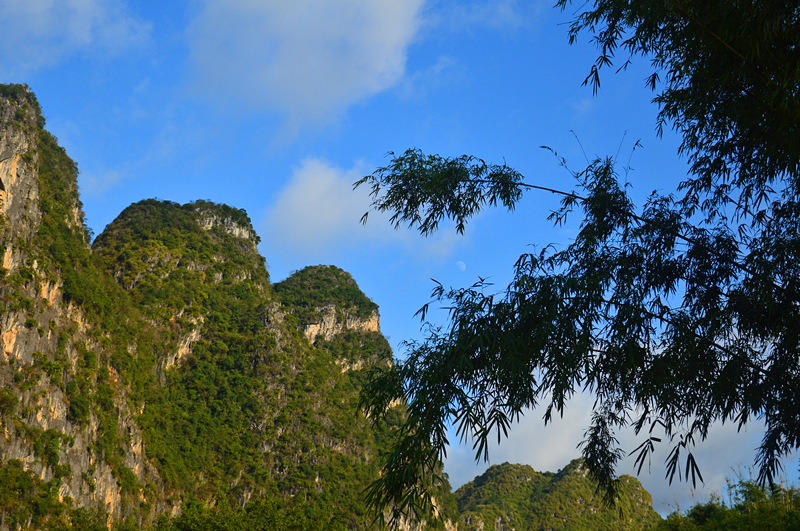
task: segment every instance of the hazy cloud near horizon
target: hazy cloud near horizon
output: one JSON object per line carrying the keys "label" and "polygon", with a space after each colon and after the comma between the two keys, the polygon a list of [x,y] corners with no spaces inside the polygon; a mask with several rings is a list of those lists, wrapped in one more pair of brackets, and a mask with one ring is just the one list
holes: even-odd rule
{"label": "hazy cloud near horizon", "polygon": [[3,0],[0,4],[0,47],[3,51],[4,64],[0,69],[0,74],[12,77],[21,76],[39,68],[54,64],[75,52],[86,51],[103,55],[114,55],[132,47],[140,46],[149,42],[152,24],[133,15],[122,0]]}
{"label": "hazy cloud near horizon", "polygon": [[[703,475],[704,483],[698,482],[696,489],[685,477],[681,481],[676,473],[671,485],[665,477],[666,469],[664,463],[671,447],[666,437],[657,445],[649,467],[646,463],[638,476],[634,466],[636,454],[632,451],[645,439],[646,434],[635,435],[632,429],[621,430],[616,434],[621,447],[628,455],[617,464],[617,474],[635,476],[652,495],[654,510],[667,515],[678,506],[684,509],[696,502],[705,502],[712,494],[725,495],[726,479],[736,479],[737,472],[747,475],[763,432],[761,426],[753,425],[739,432],[736,423],[718,424],[711,426],[708,438],[691,448]],[[584,433],[590,424],[593,396],[586,393],[578,393],[568,402],[563,418],[555,414],[552,423],[545,426],[542,417],[544,408],[529,410],[509,432],[509,437],[496,446],[496,436],[490,446],[490,464],[498,464],[506,462],[528,464],[538,471],[555,472],[582,454],[577,445],[585,438]],[[444,464],[454,490],[482,473],[487,465],[482,462],[475,464],[472,442],[459,444],[458,437],[453,437]],[[789,469],[797,469],[797,452],[784,459],[784,465]],[[681,455],[681,468],[685,467],[685,454]],[[656,430],[653,435],[661,436]]]}
{"label": "hazy cloud near horizon", "polygon": [[248,110],[271,111],[285,117],[289,128],[295,129],[304,125],[325,125],[336,118],[349,106],[395,85],[404,75],[408,48],[418,31],[423,0],[298,0],[292,1],[204,0],[200,13],[187,29],[192,63],[197,81],[192,88],[203,98],[222,101],[233,97]]}

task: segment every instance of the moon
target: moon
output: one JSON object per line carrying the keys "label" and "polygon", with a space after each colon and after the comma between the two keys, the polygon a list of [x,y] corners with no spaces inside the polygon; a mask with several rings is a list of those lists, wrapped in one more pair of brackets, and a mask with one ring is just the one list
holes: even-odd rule
{"label": "moon", "polygon": [[466,267],[466,264],[462,261],[458,261],[457,263],[456,261],[456,265],[461,271],[465,271]]}

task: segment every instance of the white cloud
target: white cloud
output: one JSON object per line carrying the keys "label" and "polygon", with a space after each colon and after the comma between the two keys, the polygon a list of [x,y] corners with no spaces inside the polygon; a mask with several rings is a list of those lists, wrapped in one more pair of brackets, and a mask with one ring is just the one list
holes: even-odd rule
{"label": "white cloud", "polygon": [[578,118],[583,118],[588,114],[594,109],[595,103],[593,99],[589,98],[583,98],[577,101],[573,101],[570,105],[575,112],[575,116]]}
{"label": "white cloud", "polygon": [[386,216],[371,212],[366,226],[360,223],[361,216],[370,209],[370,198],[366,186],[353,191],[353,183],[368,172],[363,163],[356,163],[352,169],[340,169],[323,160],[310,158],[301,162],[275,201],[267,210],[259,232],[271,255],[277,255],[311,263],[347,252],[369,248],[392,246],[428,259],[441,260],[450,255],[457,244],[465,237],[456,235],[455,231],[444,229],[432,237],[422,238],[414,231],[392,229]]}
{"label": "white cloud", "polygon": [[148,42],[151,24],[134,17],[122,0],[3,0],[0,4],[0,47],[3,51],[4,65],[0,70],[4,76],[17,76],[57,62],[63,58],[78,51],[88,51],[96,53],[113,55],[127,48]]}
{"label": "white cloud", "polygon": [[491,0],[487,1],[474,2],[464,7],[460,16],[455,19],[462,24],[477,25],[486,25],[497,29],[506,27],[517,28],[523,25],[524,21],[524,16],[520,11],[517,0]]}
{"label": "white cloud", "polygon": [[335,118],[349,106],[395,85],[404,74],[408,47],[418,30],[420,10],[424,0],[293,0],[205,0],[201,11],[188,30],[193,65],[196,71],[195,91],[206,98],[216,98],[226,106],[235,100],[246,109],[269,110],[284,115],[291,129],[307,124],[322,125]]}

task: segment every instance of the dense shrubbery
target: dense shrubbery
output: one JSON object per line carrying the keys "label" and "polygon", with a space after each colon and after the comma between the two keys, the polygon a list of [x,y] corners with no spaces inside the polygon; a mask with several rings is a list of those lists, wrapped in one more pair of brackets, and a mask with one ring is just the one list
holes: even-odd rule
{"label": "dense shrubbery", "polygon": [[685,513],[675,512],[658,526],[658,531],[794,531],[800,528],[800,490],[794,487],[784,487],[777,485],[763,487],[751,480],[740,479],[736,482],[728,483],[728,503],[716,496],[711,498],[708,502],[695,505]]}
{"label": "dense shrubbery", "polygon": [[62,514],[67,507],[59,500],[58,491],[59,478],[46,482],[36,476],[25,471],[22,462],[18,460],[11,460],[0,464],[0,512],[5,516],[5,523],[9,528],[14,529],[18,526],[24,526],[29,522],[35,526],[48,517]]}
{"label": "dense shrubbery", "polygon": [[[171,338],[169,351],[177,350],[177,340],[198,327],[202,327],[202,337],[192,345],[192,355],[176,368],[165,372],[161,384],[153,376],[162,369],[150,370],[152,378],[138,379],[136,387],[148,400],[138,421],[147,442],[148,454],[157,464],[162,477],[169,487],[211,498],[224,496],[242,469],[255,476],[268,475],[259,462],[260,448],[250,426],[263,414],[256,398],[260,383],[256,376],[254,363],[260,353],[274,346],[274,340],[263,327],[265,295],[268,291],[268,277],[262,261],[252,248],[234,246],[228,239],[215,237],[200,227],[194,204],[185,205],[152,199],[131,205],[97,238],[94,247],[107,273],[128,289],[131,298],[149,319],[165,325],[164,336]],[[246,214],[202,201],[203,210],[219,209],[225,215],[235,212],[250,227]],[[246,477],[239,490],[252,487]]]}
{"label": "dense shrubbery", "polygon": [[[376,360],[390,357],[389,346],[380,334],[345,334],[315,350],[293,329],[282,330],[284,346],[278,351],[276,338],[263,324],[269,319],[271,286],[263,261],[250,242],[225,233],[221,228],[203,229],[200,215],[232,220],[251,231],[250,221],[243,212],[204,201],[184,205],[148,199],[128,208],[98,237],[94,245],[107,273],[128,288],[130,296],[148,319],[169,323],[168,331],[175,342],[199,326],[202,335],[191,347],[191,354],[163,374],[162,384],[148,386],[146,407],[138,419],[147,443],[148,456],[155,460],[168,487],[208,500],[227,499],[234,503],[247,493],[304,496],[307,511],[338,515],[339,521],[352,528],[363,526],[368,518],[360,491],[378,474],[379,461],[389,433],[371,429],[356,405],[362,371],[344,371],[338,361]],[[315,304],[367,309],[369,314],[378,307],[366,298],[349,275],[334,267],[322,275],[305,278],[284,302],[287,311],[303,310]]]}
{"label": "dense shrubbery", "polygon": [[20,102],[21,100],[26,99],[27,94],[23,86],[18,84],[0,84],[0,97],[4,97],[12,100],[16,102]]}
{"label": "dense shrubbery", "polygon": [[22,84],[0,84],[0,98],[7,99],[15,103],[21,104],[21,108],[17,109],[14,118],[16,125],[20,125],[21,122],[31,109],[34,111],[36,118],[38,127],[44,127],[45,120],[41,113],[41,110],[37,99],[34,94],[29,92]]}
{"label": "dense shrubbery", "polygon": [[[209,508],[195,500],[188,502],[182,514],[174,518],[164,515],[158,516],[153,524],[141,526],[132,518],[112,524],[110,531],[343,531],[347,528],[337,521],[336,513],[320,513],[304,502],[277,503],[273,500],[259,498],[249,502],[244,508],[224,506]],[[45,527],[45,531],[107,531],[107,515],[103,512],[94,512],[83,509],[76,509],[49,520]]]}

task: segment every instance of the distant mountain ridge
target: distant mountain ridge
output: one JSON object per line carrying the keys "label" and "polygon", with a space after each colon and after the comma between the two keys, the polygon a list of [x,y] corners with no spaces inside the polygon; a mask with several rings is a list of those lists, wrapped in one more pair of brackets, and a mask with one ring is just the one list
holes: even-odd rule
{"label": "distant mountain ridge", "polygon": [[534,471],[530,466],[506,463],[492,466],[485,472],[460,488],[455,493],[460,515],[458,530],[463,531],[510,531],[569,530],[616,531],[650,529],[662,520],[652,507],[652,498],[636,479],[630,476],[621,476],[622,494],[615,507],[604,506],[601,495],[597,494],[580,460],[576,459],[556,473]]}
{"label": "distant mountain ridge", "polygon": [[[77,186],[77,165],[46,129],[36,97],[23,85],[0,85],[0,432],[0,531],[24,528],[81,529],[81,522],[127,525],[132,529],[151,528],[162,514],[171,517],[196,507],[239,508],[264,500],[320,528],[373,529],[361,492],[380,472],[381,459],[404,415],[402,405],[393,408],[382,423],[374,425],[357,409],[358,393],[371,368],[391,362],[391,349],[380,331],[378,308],[360,289],[350,274],[332,265],[311,266],[273,284],[257,246],[259,240],[246,211],[206,200],[183,204],[147,198],[128,207],[94,239],[86,226]],[[446,482],[434,493],[445,520],[423,527],[457,529],[509,529],[532,512],[529,506],[488,495],[513,466],[513,476],[535,478],[519,465],[495,467],[458,491],[458,505]],[[649,505],[649,496],[637,494],[630,506]]]}

